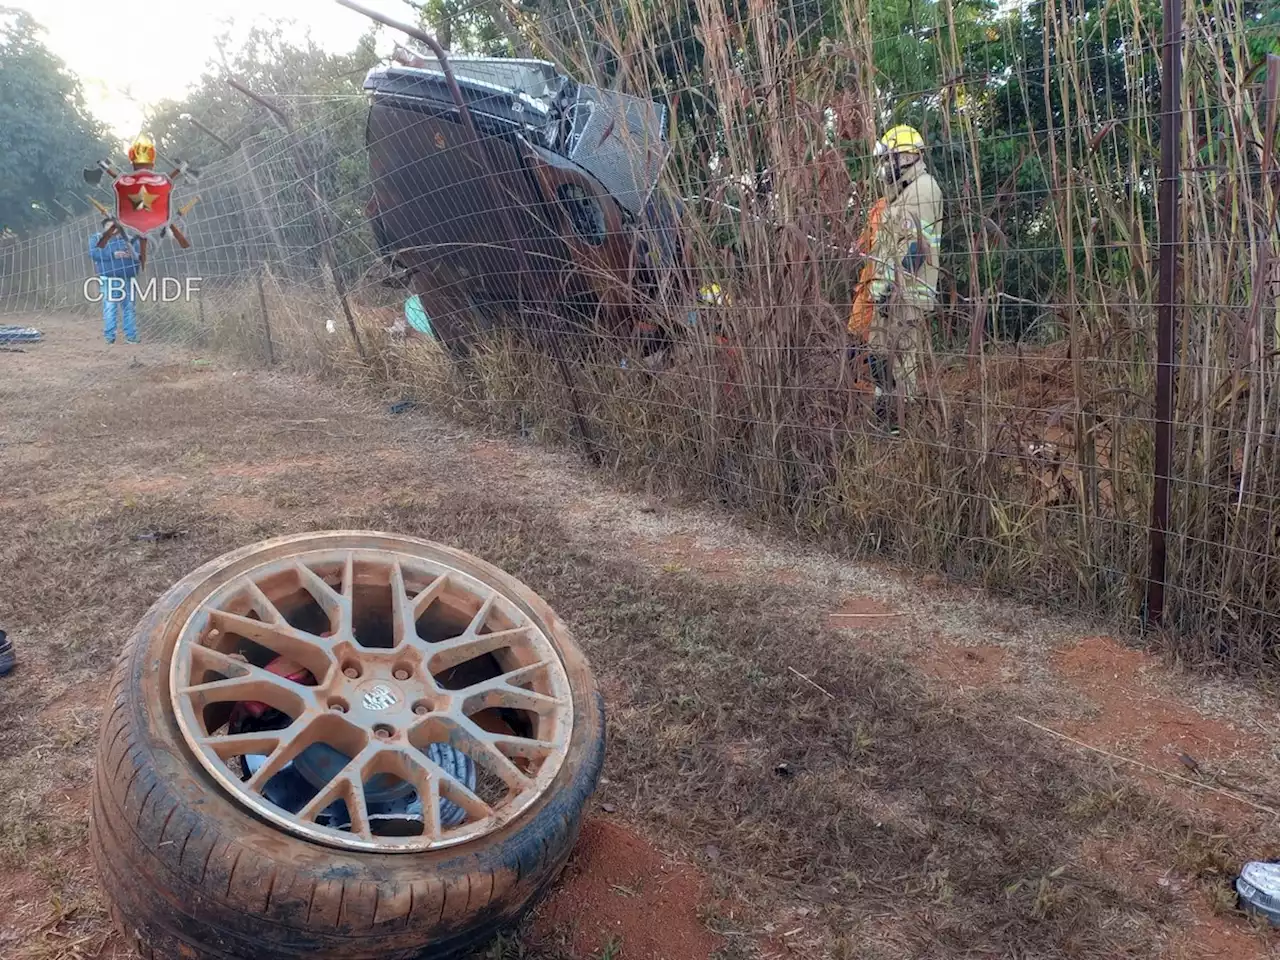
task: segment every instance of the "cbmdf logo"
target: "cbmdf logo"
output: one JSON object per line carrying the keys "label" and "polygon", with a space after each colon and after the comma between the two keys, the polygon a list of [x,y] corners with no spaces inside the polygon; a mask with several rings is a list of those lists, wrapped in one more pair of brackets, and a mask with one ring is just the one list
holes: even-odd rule
{"label": "cbmdf logo", "polygon": [[188,170],[184,162],[167,174],[155,170],[156,148],[150,137],[142,134],[129,147],[128,158],[134,170],[123,174],[116,171],[105,160],[84,171],[86,182],[98,184],[104,172],[112,178],[114,212],[94,198],[89,198],[98,210],[112,222],[96,246],[103,248],[117,233],[140,241],[139,268],[145,268],[148,240],[153,237],[164,237],[171,234],[184,250],[191,245],[181,225],[181,219],[200,198],[194,197],[183,207],[175,209],[173,195],[174,181]]}

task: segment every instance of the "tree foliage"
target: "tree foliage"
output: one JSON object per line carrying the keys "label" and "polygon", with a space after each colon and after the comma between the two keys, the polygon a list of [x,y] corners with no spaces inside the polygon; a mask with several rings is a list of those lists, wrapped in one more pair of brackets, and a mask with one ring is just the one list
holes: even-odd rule
{"label": "tree foliage", "polygon": [[278,125],[269,112],[230,86],[226,79],[231,76],[256,93],[286,106],[299,126],[316,127],[344,116],[347,112],[333,106],[345,99],[361,101],[363,76],[378,62],[372,30],[361,38],[350,53],[334,54],[322,48],[306,32],[294,39],[292,24],[278,23],[268,27],[255,26],[238,48],[232,49],[228,35],[219,38],[220,60],[210,63],[201,78],[183,98],[161,101],[147,110],[146,123],[161,153],[172,159],[185,159],[198,164],[211,162],[228,151],[190,121],[194,119],[237,148],[242,141],[275,131]]}
{"label": "tree foliage", "polygon": [[448,51],[456,55],[489,56],[509,56],[513,53],[505,34],[495,19],[493,8],[471,0],[427,0],[419,6],[419,22],[433,31],[436,39]]}
{"label": "tree foliage", "polygon": [[[269,200],[273,207],[289,213],[276,215],[291,247],[310,248],[313,262],[318,235],[308,211],[307,187],[298,182],[298,166],[275,117],[266,109],[229,85],[229,77],[284,109],[296,130],[296,143],[301,148],[303,170],[325,202],[336,237],[337,261],[352,275],[358,274],[370,260],[372,246],[363,209],[370,190],[364,140],[364,122],[367,108],[362,85],[366,72],[379,62],[372,27],[348,53],[332,53],[317,45],[306,32],[294,36],[295,27],[281,23],[252,29],[239,47],[233,49],[226,35],[219,42],[220,56],[184,98],[157,103],[147,114],[147,124],[163,158],[189,160],[198,168],[232,157],[245,143],[256,164],[264,164],[263,178],[276,193]],[[222,144],[200,126],[227,142]]]}
{"label": "tree foliage", "polygon": [[0,231],[7,229],[19,233],[57,223],[86,211],[82,170],[112,152],[111,139],[104,125],[87,111],[80,82],[42,42],[40,24],[24,10],[0,7],[0,155],[10,160],[0,184]]}

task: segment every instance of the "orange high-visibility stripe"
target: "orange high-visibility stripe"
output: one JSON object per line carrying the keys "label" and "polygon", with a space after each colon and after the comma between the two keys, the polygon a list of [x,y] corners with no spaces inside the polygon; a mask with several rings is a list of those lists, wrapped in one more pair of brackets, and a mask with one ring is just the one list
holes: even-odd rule
{"label": "orange high-visibility stripe", "polygon": [[[876,267],[874,261],[868,260],[862,268],[856,288],[848,324],[849,333],[865,341],[868,337],[870,328],[874,317],[874,305],[870,293],[871,284],[875,278]],[[873,247],[889,201],[885,198],[881,198],[874,204],[869,212],[868,221],[858,241],[859,253],[869,254]]]}

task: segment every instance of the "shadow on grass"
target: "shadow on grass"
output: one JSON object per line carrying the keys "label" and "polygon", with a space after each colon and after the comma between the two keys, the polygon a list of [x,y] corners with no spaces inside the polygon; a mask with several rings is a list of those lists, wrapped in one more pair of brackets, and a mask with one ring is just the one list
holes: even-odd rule
{"label": "shadow on grass", "polygon": [[[609,696],[608,792],[622,814],[685,856],[714,844],[719,856],[701,864],[719,895],[746,903],[749,922],[762,924],[788,905],[805,904],[833,956],[911,955],[920,957],[1003,956],[1098,958],[1156,956],[1176,917],[1172,896],[1100,868],[1088,851],[1109,846],[1142,852],[1199,881],[1220,903],[1239,856],[1211,825],[1194,822],[1097,767],[1060,753],[1011,719],[1019,704],[1006,694],[956,708],[937,699],[909,667],[846,645],[795,588],[708,582],[692,574],[655,572],[574,544],[551,512],[452,492],[433,504],[417,501],[311,516],[310,528],[378,529],[443,541],[475,553],[523,579],[553,605],[582,643]],[[193,500],[155,496],[133,506],[101,505],[9,541],[4,551],[11,577],[10,613],[47,631],[48,672],[60,658],[82,673],[106,668],[124,636],[159,592],[209,558],[244,542],[288,532],[285,518],[252,525],[203,513]],[[49,815],[32,808],[21,835],[10,831],[3,844],[20,856],[66,842]],[[477,960],[567,960],[559,945],[538,942],[527,929],[483,952]],[[11,789],[24,774],[22,737],[4,735],[0,743]],[[0,697],[0,718],[15,731],[24,699],[13,674]],[[186,529],[191,536],[160,543],[137,543],[132,536],[147,529]],[[75,603],[49,602],[68,583],[88,592]]]}
{"label": "shadow on grass", "polygon": [[[1171,901],[1156,888],[1105,873],[1085,854],[1092,845],[1123,841],[1177,866],[1212,889],[1224,887],[1235,855],[1214,833],[1098,768],[1062,755],[1011,719],[1012,701],[956,709],[937,700],[910,669],[844,645],[783,585],[766,590],[650,571],[575,549],[553,516],[522,506],[451,494],[431,510],[374,509],[359,516],[333,517],[334,525],[376,528],[449,542],[510,570],[549,600],[577,636],[612,696],[606,777],[629,815],[686,852],[714,843],[721,854],[704,868],[712,878],[758,906],[802,901],[816,906],[836,955],[852,956],[880,935],[923,957],[997,956],[1076,957],[1155,956],[1174,916]],[[829,696],[796,677],[792,669],[818,680]]]}

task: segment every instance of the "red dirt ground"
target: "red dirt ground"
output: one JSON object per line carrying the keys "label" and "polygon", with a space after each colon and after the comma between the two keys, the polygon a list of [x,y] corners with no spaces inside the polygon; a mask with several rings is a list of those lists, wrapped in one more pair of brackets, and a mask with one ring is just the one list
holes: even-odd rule
{"label": "red dirt ground", "polygon": [[938,641],[930,657],[912,658],[919,668],[935,679],[964,686],[984,686],[999,683],[1007,657],[1006,651],[997,646],[989,645],[970,647],[956,645]]}
{"label": "red dirt ground", "polygon": [[[1272,762],[1264,738],[1207,716],[1189,704],[1177,701],[1161,681],[1169,679],[1169,670],[1157,655],[1128,647],[1108,636],[1089,636],[1056,651],[1047,662],[1055,677],[1087,702],[1090,718],[1061,726],[1060,731],[1089,745],[1199,783],[1228,788],[1211,774],[1238,764],[1248,767]],[[1109,840],[1082,847],[1081,857],[1127,878],[1137,886],[1154,887],[1187,910],[1187,925],[1166,946],[1162,956],[1170,960],[1262,960],[1280,953],[1236,918],[1218,916],[1191,879],[1139,850]],[[950,642],[938,630],[930,630],[904,653],[921,672],[946,688],[989,688],[1006,680],[1005,671],[1020,672],[1016,653],[994,645],[963,646]],[[1259,814],[1255,807],[1124,764],[1121,768],[1141,781],[1147,789],[1185,811],[1209,810],[1240,829]],[[832,619],[833,626],[852,633],[852,641],[862,649],[876,650],[895,621],[891,608],[865,597],[846,597],[836,612],[857,616]],[[1192,770],[1180,757],[1192,758],[1201,770]]]}
{"label": "red dirt ground", "polygon": [[1109,872],[1124,876],[1137,887],[1156,887],[1166,896],[1183,900],[1188,903],[1192,917],[1190,924],[1180,931],[1166,946],[1163,956],[1167,960],[1264,960],[1271,956],[1264,943],[1246,927],[1214,915],[1202,898],[1196,897],[1190,881],[1165,868],[1136,845],[1117,838],[1107,838],[1087,842],[1080,851],[1083,857],[1106,868]]}
{"label": "red dirt ground", "polygon": [[[1180,757],[1208,769],[1221,769],[1224,764],[1244,756],[1257,761],[1266,755],[1264,741],[1259,735],[1234,728],[1221,721],[1204,716],[1191,706],[1173,701],[1150,682],[1147,673],[1160,668],[1158,659],[1148,653],[1123,646],[1108,636],[1088,637],[1053,658],[1053,667],[1099,709],[1097,718],[1072,725],[1063,731],[1089,744],[1179,776],[1202,781],[1206,779]],[[1171,789],[1167,779],[1135,769],[1135,773],[1171,802],[1211,808],[1229,822],[1240,821],[1255,812],[1250,807],[1209,791],[1196,791],[1194,798],[1181,788]]]}
{"label": "red dirt ground", "polygon": [[556,930],[569,937],[572,955],[583,959],[607,956],[612,942],[616,957],[628,960],[707,960],[723,943],[705,927],[697,912],[707,897],[704,880],[693,868],[670,861],[643,839],[619,824],[598,817],[585,820],[577,848],[554,892],[538,910],[530,940],[551,938]]}
{"label": "red dirt ground", "polygon": [[[717,906],[703,874],[666,856],[651,843],[610,818],[588,817],[572,860],[550,898],[538,908],[531,936],[562,942],[576,960],[707,960],[727,944],[701,918]],[[1084,742],[1189,778],[1198,778],[1178,758],[1184,752],[1212,772],[1234,762],[1261,767],[1274,763],[1264,739],[1235,729],[1173,698],[1158,680],[1170,674],[1155,656],[1130,649],[1107,637],[1087,636],[1064,647],[1047,660],[1052,683],[1038,691],[1056,700],[1058,691],[1079,694],[1097,711],[1085,720],[1052,725]],[[840,590],[825,599],[820,609],[859,616],[830,618],[851,644],[874,651],[901,652],[939,687],[961,696],[984,696],[1041,659],[1040,647],[996,646],[975,629],[962,644],[957,636],[932,628],[935,617],[901,594],[902,613],[877,600]],[[57,845],[45,860],[26,860],[0,879],[0,957],[76,960],[127,956],[95,901],[64,902],[56,890],[91,888],[77,838]],[[1170,861],[1107,839],[1096,847],[1083,846],[1078,854],[1144,886],[1153,884],[1186,909],[1185,923],[1163,955],[1168,960],[1255,960],[1272,955],[1240,919],[1215,916],[1208,901]],[[141,470],[121,461],[119,477],[103,472],[118,495],[185,491],[202,486],[214,510],[238,518],[268,516],[299,505],[265,482],[300,470],[326,470],[333,464],[326,453],[210,467],[163,463]],[[644,535],[626,538],[637,559],[656,569],[692,571],[709,580],[802,583],[825,583],[808,569],[751,570],[761,558],[755,549],[735,550],[687,533],[668,533],[641,520]],[[1258,818],[1258,812],[1228,799],[1125,767],[1150,790],[1191,809],[1210,807],[1227,818]],[[722,743],[726,765],[760,767],[768,752],[760,743],[743,740]],[[50,799],[64,823],[84,822],[85,790],[72,787]],[[487,440],[473,445],[477,460],[509,472],[514,454],[506,447]],[[80,707],[73,692],[48,701],[38,719],[51,726],[58,717],[74,719]],[[53,463],[57,451],[20,446],[8,451],[9,464]],[[84,498],[84,490],[55,488],[33,495],[47,508]],[[384,465],[405,463],[404,451],[389,445],[362,451],[366,460]],[[918,592],[939,597],[962,593],[939,577],[922,577]],[[800,918],[777,927],[765,944],[778,950],[803,924]],[[615,518],[596,504],[580,512],[605,526]],[[608,703],[626,703],[625,694],[601,678]],[[801,946],[790,955],[816,960],[831,954]],[[179,380],[201,380],[184,365]],[[366,493],[356,485],[350,495],[354,504]],[[48,753],[66,752],[62,743],[50,743]],[[309,419],[286,421],[311,429]],[[639,511],[649,519],[663,507]],[[853,939],[854,956],[867,956]],[[23,506],[17,501],[0,501],[7,508]],[[287,491],[300,502],[307,493]],[[298,418],[315,416],[303,408]]]}
{"label": "red dirt ground", "polygon": [[[963,646],[946,641],[938,630],[929,631],[929,643],[926,648],[907,654],[911,663],[929,677],[947,684],[963,687],[981,687],[999,683],[1008,658],[1005,649],[994,645]],[[860,596],[847,596],[839,608],[828,615],[831,627],[851,634],[853,643],[860,648],[875,653],[880,645],[885,631],[900,625],[903,614],[876,600]]]}
{"label": "red dirt ground", "polygon": [[[744,565],[749,565],[750,558],[733,549],[705,547],[689,535],[677,534],[663,538],[660,542],[634,541],[634,548],[640,556],[658,563],[670,572],[696,571],[698,575],[717,582],[735,582],[741,578]],[[792,571],[775,571],[774,578],[778,583],[795,584],[800,578]]]}

